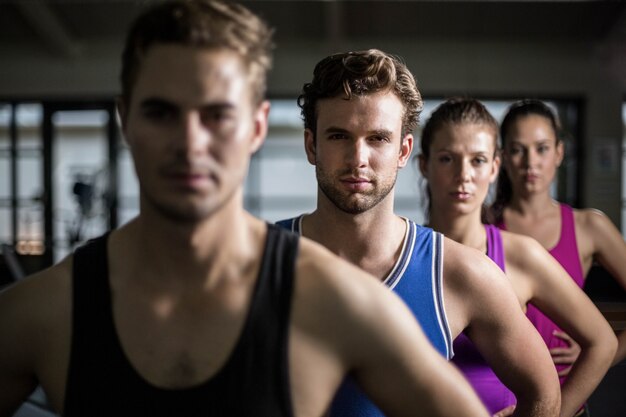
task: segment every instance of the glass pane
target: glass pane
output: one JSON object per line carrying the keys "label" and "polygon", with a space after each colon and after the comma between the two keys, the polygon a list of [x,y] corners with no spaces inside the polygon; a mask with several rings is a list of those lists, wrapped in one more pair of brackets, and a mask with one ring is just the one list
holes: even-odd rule
{"label": "glass pane", "polygon": [[22,254],[27,254],[38,255],[43,253],[44,229],[44,212],[43,205],[39,202],[35,201],[25,202],[25,203],[18,208],[18,242],[17,251]]}
{"label": "glass pane", "polygon": [[41,126],[43,117],[43,109],[41,103],[22,103],[17,105],[17,122],[19,127],[37,127]]}
{"label": "glass pane", "polygon": [[0,199],[6,199],[10,198],[11,194],[10,183],[11,178],[10,171],[10,155],[0,153]]}
{"label": "glass pane", "polygon": [[54,247],[55,261],[63,257],[77,245],[88,239],[104,233],[108,227],[108,213],[106,195],[108,188],[108,144],[106,125],[108,118],[108,113],[104,111],[64,111],[53,114],[54,137],[52,173],[53,185],[53,197]]}
{"label": "glass pane", "polygon": [[0,156],[2,156],[4,151],[8,150],[10,146],[9,128],[11,115],[11,105],[7,104],[0,104]]}
{"label": "glass pane", "polygon": [[29,200],[41,198],[43,191],[43,185],[42,162],[40,159],[18,157],[17,164],[18,186],[18,199],[24,199]]}
{"label": "glass pane", "polygon": [[124,147],[119,152],[117,161],[119,174],[118,178],[119,200],[120,209],[124,209],[135,208],[139,206],[139,184],[137,181],[137,177],[130,152],[128,148]]}
{"label": "glass pane", "polygon": [[[41,127],[43,115],[43,109],[40,103],[25,103],[16,106],[16,111],[18,134],[18,150],[22,151],[26,150],[32,151],[35,150],[40,151],[42,146],[41,135]],[[22,152],[20,156],[26,156],[29,154]],[[37,151],[34,156],[41,158]]]}
{"label": "glass pane", "polygon": [[0,104],[0,199],[6,199],[10,197],[10,187],[11,181],[10,160],[11,156],[10,151],[10,132],[9,127],[11,115],[11,105],[7,104]]}
{"label": "glass pane", "polygon": [[138,215],[138,206],[137,208],[127,209],[119,209],[118,212],[118,218],[119,224],[120,226],[127,223]]}
{"label": "glass pane", "polygon": [[11,244],[13,239],[12,232],[11,211],[9,207],[0,206],[0,244],[4,243]]}

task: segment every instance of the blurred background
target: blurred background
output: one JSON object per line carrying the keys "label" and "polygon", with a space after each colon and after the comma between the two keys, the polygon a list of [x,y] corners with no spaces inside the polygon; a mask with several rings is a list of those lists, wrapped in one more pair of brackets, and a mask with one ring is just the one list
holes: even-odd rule
{"label": "blurred background", "polygon": [[[313,167],[307,163],[303,148],[302,122],[295,102],[303,83],[310,80],[315,63],[328,54],[349,50],[375,48],[402,56],[417,80],[426,104],[422,120],[445,98],[457,95],[472,96],[483,100],[499,121],[508,103],[521,98],[538,98],[549,102],[558,113],[566,130],[566,158],[553,189],[554,196],[576,207],[595,207],[605,212],[626,236],[625,128],[626,124],[626,2],[601,0],[577,1],[424,1],[319,1],[257,0],[241,2],[265,18],[275,29],[276,50],[274,68],[270,75],[268,97],[272,103],[270,132],[265,146],[254,156],[246,184],[246,208],[270,222],[314,210],[317,190]],[[138,212],[138,188],[128,152],[118,128],[114,100],[119,91],[118,77],[121,51],[127,26],[148,0],[0,0],[0,251],[0,286],[9,283],[58,261],[80,243],[128,221]],[[615,328],[626,328],[626,295],[601,269],[593,268],[587,290]],[[423,221],[422,189],[415,163],[400,171],[396,196],[396,211],[419,222]],[[618,367],[611,371],[593,398],[592,416],[626,416],[626,401],[613,392],[613,387],[626,384],[626,372]]]}

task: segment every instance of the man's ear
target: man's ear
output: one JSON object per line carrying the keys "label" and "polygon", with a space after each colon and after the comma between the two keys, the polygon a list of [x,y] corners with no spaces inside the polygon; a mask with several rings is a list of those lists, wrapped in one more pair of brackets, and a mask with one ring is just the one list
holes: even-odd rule
{"label": "man's ear", "polygon": [[123,135],[123,139],[126,143],[130,145],[127,139],[126,131],[128,116],[128,107],[125,101],[121,96],[116,96],[116,111],[118,119]]}
{"label": "man's ear", "polygon": [[266,138],[268,130],[268,121],[270,108],[271,106],[269,101],[265,100],[259,105],[255,111],[254,118],[254,130],[251,142],[251,153],[255,153],[262,145]]}
{"label": "man's ear", "polygon": [[307,128],[304,132],[304,144],[308,162],[312,165],[316,165],[316,143],[315,134],[311,130]]}
{"label": "man's ear", "polygon": [[398,162],[398,167],[401,168],[405,167],[407,164],[409,162],[413,147],[414,139],[412,134],[407,134],[402,141],[400,151]]}
{"label": "man's ear", "polygon": [[127,106],[124,100],[121,96],[117,96],[119,97],[116,97],[116,108],[122,130],[125,130],[127,119]]}

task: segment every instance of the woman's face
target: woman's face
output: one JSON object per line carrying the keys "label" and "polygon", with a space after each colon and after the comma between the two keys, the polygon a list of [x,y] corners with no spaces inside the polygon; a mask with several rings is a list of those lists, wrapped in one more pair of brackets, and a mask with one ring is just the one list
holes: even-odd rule
{"label": "woman's face", "polygon": [[465,214],[480,210],[489,190],[489,185],[496,179],[500,161],[495,155],[496,145],[496,133],[493,128],[485,124],[465,123],[458,124],[448,124],[434,133],[433,139],[430,145],[430,154],[428,160],[421,154],[420,159],[420,168],[429,185],[431,193],[431,212],[437,212],[443,211],[455,214]]}
{"label": "woman's face", "polygon": [[503,159],[504,166],[512,184],[513,193],[521,196],[539,193],[548,192],[563,157],[563,143],[557,140],[556,134],[549,119],[539,115],[520,116],[512,125],[504,140]]}

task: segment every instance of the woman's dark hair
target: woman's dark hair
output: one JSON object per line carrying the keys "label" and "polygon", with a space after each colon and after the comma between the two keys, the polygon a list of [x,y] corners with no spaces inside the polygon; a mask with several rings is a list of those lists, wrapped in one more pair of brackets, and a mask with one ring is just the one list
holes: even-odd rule
{"label": "woman's dark hair", "polygon": [[[500,127],[500,134],[503,150],[510,138],[516,122],[521,118],[536,115],[546,118],[549,122],[555,134],[557,144],[562,141],[561,134],[561,125],[557,116],[551,108],[540,100],[532,99],[524,99],[516,102],[509,106]],[[512,184],[503,164],[500,169],[496,190],[496,196],[490,210],[490,215],[496,223],[502,222],[504,209],[510,203],[512,196]]]}
{"label": "woman's dark hair", "polygon": [[[489,128],[493,131],[494,141],[494,149],[497,149],[498,123],[484,105],[479,101],[472,98],[455,97],[447,100],[436,108],[426,123],[422,131],[420,146],[422,157],[428,160],[430,156],[430,149],[436,133],[447,125],[474,124],[483,125]],[[426,217],[429,217],[431,206],[431,192],[428,183],[426,186],[426,206],[425,204]],[[481,215],[483,223],[490,223],[489,213],[484,206]]]}

